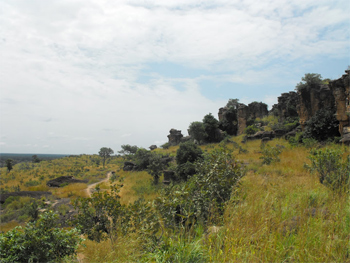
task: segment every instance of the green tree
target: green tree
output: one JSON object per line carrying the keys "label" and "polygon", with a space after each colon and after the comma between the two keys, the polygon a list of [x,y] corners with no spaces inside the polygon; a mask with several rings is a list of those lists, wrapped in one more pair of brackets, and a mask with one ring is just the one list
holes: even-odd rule
{"label": "green tree", "polygon": [[12,159],[8,159],[5,161],[8,172],[10,172],[13,168],[13,160]]}
{"label": "green tree", "polygon": [[297,91],[308,90],[313,86],[321,85],[322,83],[322,77],[320,74],[312,73],[306,73],[304,77],[302,77],[302,81],[300,82],[296,85],[296,89]]}
{"label": "green tree", "polygon": [[137,154],[133,155],[132,159],[136,164],[137,170],[143,170],[147,169],[148,166],[152,157],[152,152],[143,148],[139,148],[136,153]]}
{"label": "green tree", "polygon": [[117,231],[120,220],[125,213],[125,206],[120,203],[120,197],[118,194],[119,190],[116,186],[112,186],[110,193],[106,191],[102,192],[97,187],[94,193],[88,198],[77,198],[74,205],[78,211],[74,223],[81,232],[82,234],[86,234],[89,239],[99,242],[109,237],[113,240],[113,237],[117,235]]}
{"label": "green tree", "polygon": [[214,118],[214,116],[210,113],[206,115],[205,115],[203,119],[204,128],[207,135],[206,137],[206,141],[211,142],[215,142],[219,141],[217,136],[217,132],[219,125],[219,124],[218,120]]}
{"label": "green tree", "polygon": [[203,158],[199,159],[195,164],[196,175],[194,175],[185,182],[163,189],[159,197],[155,200],[155,204],[163,219],[169,225],[175,227],[180,224],[188,227],[198,222],[207,223],[209,219],[214,223],[218,223],[218,219],[222,216],[225,203],[230,199],[233,188],[236,187],[239,181],[246,172],[235,159],[231,152],[225,148],[220,148],[209,153],[205,153]]}
{"label": "green tree", "polygon": [[203,151],[197,145],[192,142],[184,142],[186,143],[181,143],[176,153],[176,158],[177,166],[176,170],[178,179],[183,180],[187,180],[189,176],[191,176],[196,173],[195,172],[195,168],[194,163],[199,159],[202,157]]}
{"label": "green tree", "polygon": [[5,233],[0,233],[0,261],[5,263],[9,262],[55,262],[60,261],[65,257],[75,255],[78,246],[82,241],[76,229],[66,230],[57,228],[57,224],[58,216],[52,212],[46,212],[40,216],[40,217],[37,221],[29,223],[24,227],[17,227]]}
{"label": "green tree", "polygon": [[338,127],[339,123],[336,118],[334,110],[325,108],[317,111],[315,115],[310,118],[306,123],[304,135],[305,138],[313,138],[319,141],[324,141],[335,137],[340,136]]}
{"label": "green tree", "polygon": [[149,161],[149,165],[147,166],[147,170],[149,174],[151,174],[154,180],[153,181],[153,182],[156,186],[159,182],[159,179],[162,173],[165,168],[165,164],[162,161],[162,156],[154,153],[151,157]]}
{"label": "green tree", "polygon": [[228,103],[226,105],[227,108],[231,108],[238,109],[239,103],[239,99],[235,98],[237,99],[229,99]]}
{"label": "green tree", "polygon": [[207,134],[205,130],[204,124],[201,122],[192,122],[189,127],[188,133],[189,131],[189,133],[193,138],[195,140],[200,144],[204,142],[207,136]]}
{"label": "green tree", "polygon": [[40,163],[41,160],[39,159],[37,155],[33,155],[32,158],[32,162],[35,163]]}
{"label": "green tree", "polygon": [[138,147],[136,145],[132,146],[128,144],[124,145],[121,145],[122,150],[118,151],[118,153],[119,153],[126,157],[127,158],[131,156],[129,155],[133,155],[137,153]]}
{"label": "green tree", "polygon": [[114,154],[114,152],[111,148],[103,147],[102,147],[99,152],[99,156],[102,158],[103,166],[104,167],[105,167],[105,163],[107,159],[112,155],[110,154]]}

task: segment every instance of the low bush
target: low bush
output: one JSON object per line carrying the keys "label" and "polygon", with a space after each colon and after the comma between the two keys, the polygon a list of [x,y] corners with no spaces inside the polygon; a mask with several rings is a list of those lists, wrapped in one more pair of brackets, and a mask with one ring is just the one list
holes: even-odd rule
{"label": "low bush", "polygon": [[349,191],[350,187],[350,155],[347,155],[346,158],[342,158],[344,153],[340,150],[335,150],[326,148],[326,149],[312,149],[308,158],[311,160],[311,165],[306,167],[312,172],[317,172],[319,179],[320,183],[328,187],[337,192]]}
{"label": "low bush", "polygon": [[61,260],[65,257],[75,255],[78,246],[82,240],[79,236],[78,232],[74,228],[70,230],[64,230],[57,228],[57,215],[51,212],[47,212],[40,217],[37,221],[27,224],[24,228],[20,227],[17,227],[4,234],[0,232],[0,260],[5,263],[9,262],[56,262]]}
{"label": "low bush", "polygon": [[248,126],[244,129],[244,133],[246,133],[248,135],[252,135],[259,131],[259,129],[260,128],[256,127],[257,126],[253,124],[253,125]]}
{"label": "low bush", "polygon": [[280,160],[279,156],[281,153],[282,152],[281,147],[275,146],[277,147],[272,147],[268,145],[266,145],[262,147],[262,156],[258,158],[263,159],[262,163],[265,164],[269,165],[274,162],[279,162]]}

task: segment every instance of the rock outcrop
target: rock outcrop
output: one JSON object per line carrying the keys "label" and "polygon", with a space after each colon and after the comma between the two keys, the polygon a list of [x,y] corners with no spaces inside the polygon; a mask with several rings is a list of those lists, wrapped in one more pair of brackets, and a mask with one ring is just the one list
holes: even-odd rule
{"label": "rock outcrop", "polygon": [[311,117],[315,115],[318,110],[326,108],[335,111],[335,100],[332,92],[328,85],[312,85],[311,87],[302,89],[298,91],[299,102],[297,109],[300,120],[300,124],[303,131],[304,130],[306,123]]}
{"label": "rock outcrop", "polygon": [[244,133],[244,129],[247,127],[248,113],[248,106],[247,106],[244,104],[240,104],[237,111],[237,116],[238,124],[237,135],[240,135]]}
{"label": "rock outcrop", "polygon": [[169,145],[174,146],[174,145],[178,145],[181,141],[181,138],[183,138],[183,136],[181,132],[181,130],[172,129],[168,132],[171,133],[167,136],[169,141],[168,140]]}
{"label": "rock outcrop", "polygon": [[[345,135],[344,133],[344,128],[350,126],[349,120],[350,108],[350,87],[349,82],[350,82],[349,78],[350,70],[346,70],[344,75],[340,78],[336,80],[331,81],[329,84],[330,90],[331,90],[335,100],[336,114],[336,118],[339,122],[339,131],[341,135]],[[345,129],[346,132],[348,130],[346,129]]]}
{"label": "rock outcrop", "polygon": [[152,145],[148,148],[152,151],[158,148],[157,147],[156,145],[155,145]]}
{"label": "rock outcrop", "polygon": [[62,187],[60,186],[65,185],[73,183],[86,183],[89,181],[85,180],[79,180],[72,177],[74,176],[62,176],[57,178],[56,178],[47,182],[47,186],[52,187]]}
{"label": "rock outcrop", "polygon": [[124,162],[123,171],[131,171],[135,170],[136,166],[136,164],[132,162],[128,161],[126,161]]}
{"label": "rock outcrop", "polygon": [[278,103],[274,105],[273,106],[271,111],[274,115],[278,117],[280,122],[284,121],[288,118],[294,118],[298,117],[297,107],[298,105],[298,95],[296,92],[292,91],[288,93],[282,93],[278,98]]}

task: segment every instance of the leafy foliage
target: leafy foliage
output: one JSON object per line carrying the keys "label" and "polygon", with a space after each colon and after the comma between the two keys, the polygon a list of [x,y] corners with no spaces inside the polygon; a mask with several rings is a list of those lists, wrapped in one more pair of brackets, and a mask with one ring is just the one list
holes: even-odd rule
{"label": "leafy foliage", "polygon": [[237,184],[245,172],[227,149],[222,148],[204,155],[204,159],[198,160],[195,165],[196,173],[186,182],[164,189],[161,195],[156,201],[156,206],[162,216],[169,226],[186,225],[188,227],[197,222],[201,222],[205,223],[209,220],[214,221],[222,215],[225,202],[229,200],[233,189]]}
{"label": "leafy foliage", "polygon": [[74,205],[78,212],[74,223],[81,232],[81,233],[86,234],[89,239],[99,242],[109,237],[114,237],[118,226],[125,213],[125,207],[120,202],[120,196],[118,195],[119,189],[115,186],[111,188],[111,193],[106,192],[102,192],[98,189],[88,198],[80,198],[76,199]]}
{"label": "leafy foliage", "polygon": [[259,158],[263,160],[263,162],[261,163],[269,165],[274,162],[279,162],[280,160],[279,156],[281,153],[282,152],[281,147],[275,146],[277,147],[272,147],[268,145],[264,145],[262,148],[262,156]]}
{"label": "leafy foliage", "polygon": [[219,124],[218,120],[214,118],[214,116],[210,113],[206,115],[205,115],[203,119],[203,123],[205,132],[207,136],[206,137],[206,141],[209,142],[215,142],[219,141],[217,134],[217,130],[219,126]]}
{"label": "leafy foliage", "polygon": [[161,176],[162,172],[165,168],[166,165],[162,161],[162,156],[158,154],[152,154],[150,160],[149,159],[149,164],[147,167],[148,172],[153,176],[153,182],[156,186],[158,184],[160,176]]}
{"label": "leafy foliage", "polygon": [[204,123],[202,122],[192,122],[189,127],[188,131],[189,133],[193,138],[195,140],[200,144],[204,142],[207,137],[207,132],[206,134]]}
{"label": "leafy foliage", "polygon": [[184,142],[186,143],[181,143],[176,153],[176,158],[177,166],[176,170],[177,176],[179,180],[186,180],[195,173],[195,169],[194,162],[201,158],[201,157],[203,153],[201,149],[195,144],[192,142]]}
{"label": "leafy foliage", "polygon": [[247,127],[244,129],[244,133],[246,133],[248,135],[252,135],[259,131],[259,128],[255,127],[257,126],[253,124],[254,125],[251,125]]}
{"label": "leafy foliage", "polygon": [[224,131],[228,134],[231,135],[235,135],[237,134],[238,124],[237,115],[237,111],[239,104],[238,99],[229,99],[229,100],[226,106],[226,110],[224,114],[224,119],[220,121],[219,122],[219,128]]}
{"label": "leafy foliage", "polygon": [[327,149],[312,149],[308,158],[311,160],[311,166],[306,166],[309,170],[318,174],[320,183],[332,189],[332,190],[340,192],[345,191],[349,191],[350,187],[350,155],[347,155],[346,158],[343,158],[343,152],[339,150],[334,150],[325,148]]}
{"label": "leafy foliage", "polygon": [[119,153],[125,156],[125,157],[129,157],[131,155],[137,154],[136,153],[138,149],[138,147],[136,145],[132,146],[128,144],[124,145],[121,145],[122,150],[118,151],[118,153]]}
{"label": "leafy foliage", "polygon": [[103,167],[105,167],[105,163],[107,159],[112,155],[110,154],[114,154],[114,152],[111,148],[103,147],[102,147],[99,152],[99,155],[102,159],[103,163]]}
{"label": "leafy foliage", "polygon": [[303,78],[302,76],[302,81],[297,84],[296,86],[296,90],[299,91],[305,90],[309,90],[311,86],[321,85],[322,83],[322,77],[320,74],[312,73],[307,73]]}
{"label": "leafy foliage", "polygon": [[335,117],[335,113],[333,110],[329,109],[321,109],[316,112],[316,114],[307,121],[305,129],[304,136],[308,138],[313,138],[319,141],[324,141],[326,140],[341,135],[339,133],[338,126],[338,122]]}
{"label": "leafy foliage", "polygon": [[8,159],[5,161],[8,172],[10,172],[13,168],[13,160],[12,159]]}
{"label": "leafy foliage", "polygon": [[192,142],[184,142],[186,143],[181,143],[176,153],[176,161],[178,165],[180,165],[189,162],[193,163],[202,156],[203,152],[197,145]]}
{"label": "leafy foliage", "polygon": [[27,224],[25,228],[17,227],[9,231],[5,234],[0,233],[0,256],[1,262],[55,262],[67,256],[75,255],[77,247],[82,240],[75,229],[69,230],[64,230],[57,228],[57,215],[51,212],[46,212],[40,216],[40,217],[37,221]]}

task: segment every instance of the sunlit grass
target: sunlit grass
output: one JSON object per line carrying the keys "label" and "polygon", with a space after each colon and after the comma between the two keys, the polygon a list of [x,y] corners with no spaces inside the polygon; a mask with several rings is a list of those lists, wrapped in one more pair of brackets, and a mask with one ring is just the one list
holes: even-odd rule
{"label": "sunlit grass", "polygon": [[[124,178],[123,182],[123,186],[120,191],[121,202],[125,204],[132,203],[138,199],[143,198],[147,200],[151,200],[155,199],[158,195],[157,194],[157,187],[153,186],[152,183],[153,177],[145,171],[135,172],[136,171],[129,172],[121,171],[117,173]],[[162,176],[159,181],[162,186]]]}
{"label": "sunlit grass", "polygon": [[53,195],[58,197],[61,198],[83,197],[87,197],[86,188],[87,188],[87,184],[83,183],[75,183],[65,186],[66,187],[52,188],[50,189]]}
{"label": "sunlit grass", "polygon": [[14,221],[12,221],[5,223],[0,223],[0,232],[6,232],[16,227],[17,226],[23,226],[24,224],[25,223],[20,223],[16,221],[12,220]]}
{"label": "sunlit grass", "polygon": [[133,236],[118,237],[113,244],[110,240],[106,240],[99,243],[94,241],[89,240],[85,240],[82,245],[78,251],[78,257],[81,263],[106,262],[140,262],[141,254],[141,250],[138,243],[137,238]]}
{"label": "sunlit grass", "polygon": [[[350,202],[349,195],[338,196],[321,184],[315,174],[310,174],[303,165],[309,162],[308,157],[310,149],[303,147],[291,147],[285,139],[275,139],[267,143],[272,147],[282,145],[282,151],[279,157],[281,161],[262,165],[261,140],[242,142],[243,135],[229,138],[248,151],[248,153],[240,153],[236,145],[229,142],[225,146],[234,152],[236,158],[244,163],[248,172],[232,195],[232,199],[227,205],[222,225],[218,233],[203,235],[197,248],[209,255],[209,262],[349,262],[350,254]],[[118,178],[124,178],[122,182],[123,186],[120,190],[121,202],[125,204],[132,203],[141,197],[152,202],[158,195],[158,190],[163,187],[161,178],[157,187],[152,184],[152,176],[145,171],[137,172],[127,172],[122,170],[123,158],[115,159],[105,169],[92,163],[89,156],[83,156],[78,158],[66,159],[61,162],[42,163],[29,170],[20,170],[18,167],[9,173],[1,168],[2,186],[13,187],[21,184],[21,190],[52,191],[53,196],[74,198],[78,196],[87,197],[86,189],[88,184],[73,184],[60,188],[48,188],[45,182],[55,176],[68,175],[78,171],[76,178],[89,180],[89,183],[95,183],[105,179],[108,171],[115,170]],[[116,240],[113,244],[109,241],[98,242],[86,241],[79,251],[80,262],[141,262],[143,252],[136,236],[129,234]],[[157,148],[156,152],[175,156],[178,145],[165,150]],[[24,187],[25,182],[31,180],[39,180],[40,176],[45,176],[39,186]],[[203,151],[211,151],[221,146],[217,144],[200,145]],[[0,227],[3,232],[13,228],[17,223],[11,222]],[[175,242],[170,243],[169,251],[174,251],[175,246],[182,247],[182,242],[175,243],[176,237],[171,236]],[[100,189],[108,191],[111,181],[99,184]],[[326,147],[335,148],[343,147],[343,151],[350,152],[348,147],[331,144]],[[19,183],[22,177],[24,183]]]}

